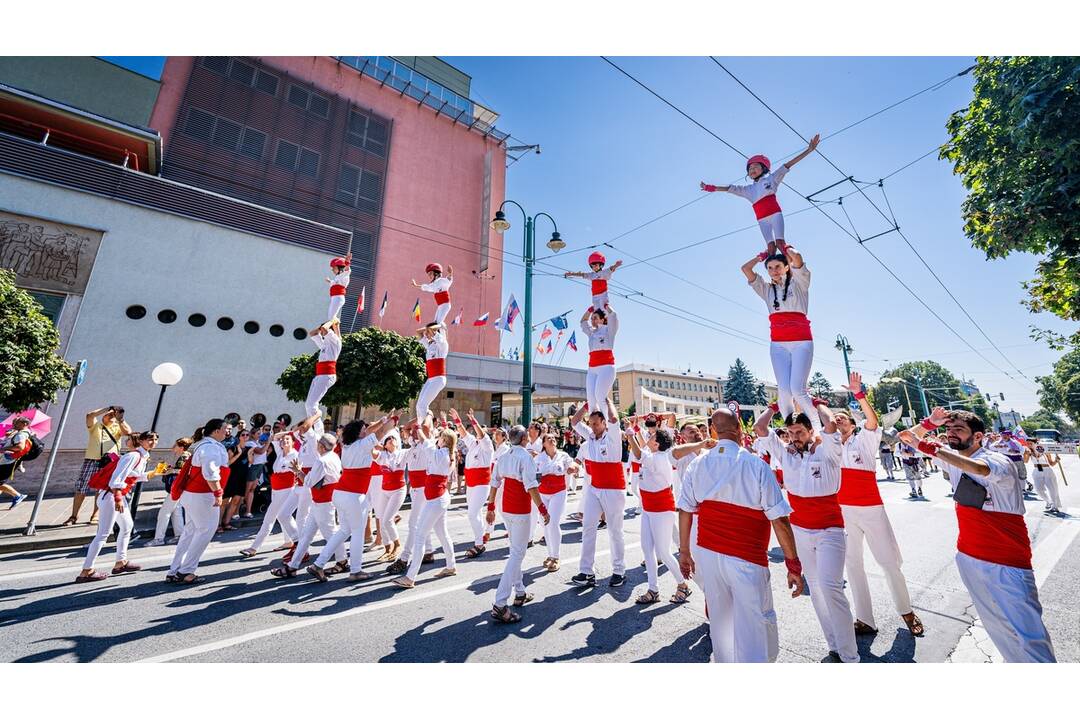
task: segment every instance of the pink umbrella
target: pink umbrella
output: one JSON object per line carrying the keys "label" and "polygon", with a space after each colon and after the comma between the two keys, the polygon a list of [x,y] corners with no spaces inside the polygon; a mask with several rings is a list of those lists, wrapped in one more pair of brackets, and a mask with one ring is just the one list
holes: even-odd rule
{"label": "pink umbrella", "polygon": [[14,413],[0,423],[0,433],[7,433],[13,426],[14,420],[19,417],[26,417],[30,419],[29,429],[40,438],[45,437],[51,430],[52,418],[37,409],[29,409]]}

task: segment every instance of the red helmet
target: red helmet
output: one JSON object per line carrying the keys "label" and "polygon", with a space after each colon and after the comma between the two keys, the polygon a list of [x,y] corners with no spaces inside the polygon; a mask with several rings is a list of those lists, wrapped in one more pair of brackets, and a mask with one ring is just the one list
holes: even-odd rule
{"label": "red helmet", "polygon": [[443,271],[441,264],[437,263],[429,263],[426,267],[425,272],[436,272],[442,275]]}
{"label": "red helmet", "polygon": [[345,258],[341,257],[334,257],[330,262],[330,268],[344,267],[348,267],[348,263]]}
{"label": "red helmet", "polygon": [[768,158],[763,155],[759,154],[753,156],[748,159],[746,166],[748,172],[751,164],[756,163],[760,163],[768,173],[771,169],[771,164]]}
{"label": "red helmet", "polygon": [[606,258],[602,253],[598,252],[594,252],[589,255],[588,260],[588,264],[591,265],[597,263],[606,264]]}

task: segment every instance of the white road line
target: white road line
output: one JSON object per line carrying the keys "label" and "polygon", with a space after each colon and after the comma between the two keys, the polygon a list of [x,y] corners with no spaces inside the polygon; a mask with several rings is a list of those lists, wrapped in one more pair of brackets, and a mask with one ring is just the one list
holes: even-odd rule
{"label": "white road line", "polygon": [[[360,615],[424,600],[460,590],[466,589],[473,583],[491,576],[484,576],[467,582],[450,585],[423,593],[410,592],[394,598],[327,615],[300,620],[185,649],[146,658],[136,661],[140,663],[160,663],[172,661],[227,648],[255,640],[322,624],[337,620]],[[596,557],[611,554],[609,549],[595,552]],[[625,550],[640,547],[640,543],[625,544]],[[576,562],[579,556],[563,559],[564,563]]]}
{"label": "white road line", "polygon": [[1032,565],[1036,578],[1037,587],[1041,588],[1065,553],[1080,532],[1080,524],[1062,522],[1046,537],[1039,542],[1034,549],[1032,556]]}

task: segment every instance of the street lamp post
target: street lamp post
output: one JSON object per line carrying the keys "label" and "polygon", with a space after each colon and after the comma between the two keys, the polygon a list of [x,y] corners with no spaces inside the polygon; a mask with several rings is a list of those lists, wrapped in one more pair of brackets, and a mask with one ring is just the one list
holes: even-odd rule
{"label": "street lamp post", "polygon": [[532,378],[532,289],[533,269],[535,262],[535,221],[542,216],[550,220],[554,228],[552,235],[546,245],[549,249],[556,253],[565,247],[566,243],[561,239],[555,220],[546,213],[539,213],[530,217],[519,203],[512,200],[505,200],[500,206],[489,226],[500,235],[510,228],[511,224],[506,218],[503,208],[508,204],[512,204],[521,211],[525,221],[524,234],[523,260],[525,264],[524,327],[524,346],[521,394],[522,398],[522,424],[527,426],[531,422],[533,385]]}
{"label": "street lamp post", "polygon": [[[845,336],[838,334],[836,341],[835,347],[842,352],[846,374],[849,378],[851,373],[848,354],[853,353],[853,349]],[[848,395],[849,404],[854,399],[852,394],[849,390]]]}
{"label": "street lamp post", "polygon": [[[153,369],[151,376],[154,383],[160,386],[160,392],[150,428],[150,432],[156,432],[156,426],[159,418],[164,396],[167,388],[180,382],[183,376],[182,367],[175,363],[167,362],[160,364]],[[136,515],[141,492],[142,483],[137,483],[132,495],[131,506],[131,515],[134,521]]]}

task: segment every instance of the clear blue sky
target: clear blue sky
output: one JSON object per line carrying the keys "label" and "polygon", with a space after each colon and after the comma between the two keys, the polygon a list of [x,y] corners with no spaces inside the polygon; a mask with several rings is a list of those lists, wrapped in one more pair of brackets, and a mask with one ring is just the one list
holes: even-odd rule
{"label": "clear blue sky", "polygon": [[[603,242],[697,197],[700,179],[727,184],[743,174],[743,159],[597,58],[446,58],[473,78],[473,97],[501,114],[499,127],[528,143],[541,143],[543,154],[526,156],[508,169],[507,194],[533,213],[544,211],[555,217],[568,250]],[[1034,383],[1025,381],[990,346],[894,232],[868,242],[867,246],[994,364],[1019,379],[1013,381],[970,350],[916,302],[856,243],[816,211],[792,215],[807,204],[788,188],[779,195],[787,216],[787,240],[800,249],[813,273],[810,313],[816,340],[816,366],[836,385],[842,381],[842,359],[832,344],[841,332],[855,349],[852,364],[874,383],[884,369],[906,360],[932,359],[977,383],[984,392],[1005,393],[1003,408],[1029,413],[1037,408]],[[616,349],[617,363],[644,362],[722,373],[740,356],[760,378],[771,378],[764,305],[748,287],[738,267],[763,246],[756,228],[657,260],[655,264],[713,292],[691,286],[644,264],[618,271],[616,280],[659,300],[708,317],[759,339],[759,343],[706,328],[615,297],[623,323]],[[1029,338],[1030,324],[1066,331],[1073,329],[1051,316],[1032,316],[1019,302],[1038,258],[1021,254],[990,262],[963,237],[960,207],[966,193],[950,167],[933,155],[886,182],[889,200],[904,233],[989,336],[1029,378],[1048,373],[1058,354]],[[829,133],[969,66],[973,58],[720,58],[730,69],[806,136]],[[765,153],[775,161],[800,149],[801,141],[707,58],[615,58],[620,65],[745,153]],[[967,75],[822,143],[821,149],[847,174],[873,181],[944,142],[947,116],[969,102],[972,79]],[[619,249],[603,248],[609,259],[645,257],[752,224],[750,205],[735,196],[716,194],[612,243]],[[587,289],[555,276],[535,278],[534,318],[543,318],[571,309],[575,323],[589,300]],[[841,178],[822,158],[811,156],[789,174],[787,181],[806,195]],[[844,202],[861,236],[885,229],[885,221],[857,194]],[[153,76],[160,72],[161,58],[108,58]],[[504,272],[504,299],[512,291],[521,301],[522,269],[508,264]],[[511,213],[506,248],[520,247],[521,216]],[[552,260],[563,268],[586,269],[583,252]],[[568,353],[565,365],[585,366],[585,342],[577,354]],[[520,328],[514,337],[504,334],[504,349],[520,343]],[[540,246],[551,233],[543,220],[537,233]],[[878,188],[866,191],[884,209]],[[837,206],[825,209],[846,224]]]}

